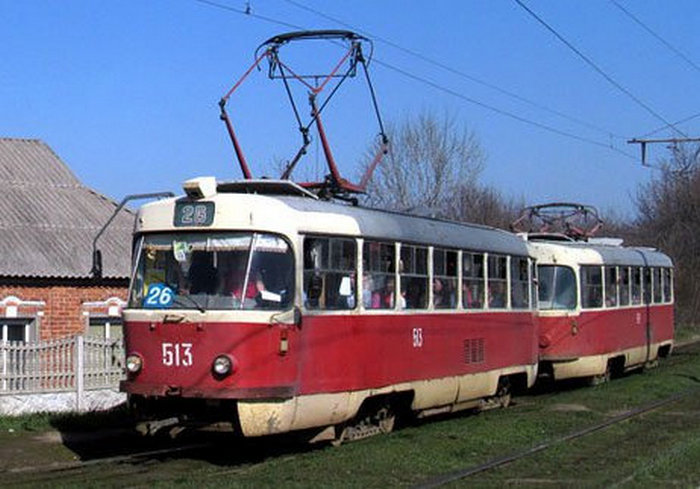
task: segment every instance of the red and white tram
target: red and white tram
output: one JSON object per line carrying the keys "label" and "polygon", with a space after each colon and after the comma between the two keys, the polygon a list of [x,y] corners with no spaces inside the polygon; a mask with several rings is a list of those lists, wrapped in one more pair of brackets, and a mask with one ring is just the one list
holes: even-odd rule
{"label": "red and white tram", "polygon": [[[525,240],[501,230],[378,211],[323,200],[290,181],[250,180],[218,184],[208,176],[185,183],[186,196],[149,203],[139,210],[135,231],[134,270],[124,322],[128,377],[121,385],[135,411],[154,428],[171,424],[224,423],[247,437],[311,429],[318,439],[339,439],[390,430],[395,414],[406,411],[421,416],[478,406],[486,400],[507,401],[510,386],[531,387],[537,374],[538,352],[532,258]],[[666,338],[668,332],[654,331],[654,338]],[[630,312],[645,314],[639,306]]]}
{"label": "red and white tram", "polygon": [[528,236],[529,247],[538,264],[540,373],[552,375],[554,379],[589,377],[595,383],[609,379],[610,375],[634,368],[652,364],[659,358],[669,355],[673,346],[673,266],[669,256],[651,248],[625,247],[617,240],[591,238],[587,241],[575,241],[562,236],[535,235]]}

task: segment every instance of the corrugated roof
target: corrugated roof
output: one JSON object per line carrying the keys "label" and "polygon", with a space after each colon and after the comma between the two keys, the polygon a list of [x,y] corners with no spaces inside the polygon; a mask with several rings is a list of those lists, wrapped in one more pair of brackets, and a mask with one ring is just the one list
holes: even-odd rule
{"label": "corrugated roof", "polygon": [[[84,186],[52,150],[40,140],[0,138],[0,247],[0,277],[89,278],[92,262],[92,240],[117,208],[117,203]],[[98,241],[98,248],[103,252],[104,278],[125,278],[129,277],[131,244],[134,214],[123,209]]]}

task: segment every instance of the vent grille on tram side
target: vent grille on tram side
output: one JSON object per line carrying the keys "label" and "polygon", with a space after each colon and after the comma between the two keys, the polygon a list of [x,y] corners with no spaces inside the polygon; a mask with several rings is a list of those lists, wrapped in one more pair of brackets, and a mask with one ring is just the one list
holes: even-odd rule
{"label": "vent grille on tram side", "polygon": [[484,362],[485,357],[484,338],[476,338],[474,339],[468,339],[464,340],[464,358],[466,364],[479,364]]}

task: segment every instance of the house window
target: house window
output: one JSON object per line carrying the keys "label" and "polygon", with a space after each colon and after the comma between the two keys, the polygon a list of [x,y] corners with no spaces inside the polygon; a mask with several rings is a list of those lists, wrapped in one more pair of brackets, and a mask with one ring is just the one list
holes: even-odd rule
{"label": "house window", "polygon": [[88,327],[87,336],[90,337],[104,339],[114,339],[114,340],[122,338],[122,321],[121,317],[105,316],[103,317],[97,316],[95,317],[90,317]]}
{"label": "house window", "polygon": [[2,318],[0,320],[0,324],[3,342],[18,342],[25,343],[31,341],[32,337],[34,320],[27,318]]}

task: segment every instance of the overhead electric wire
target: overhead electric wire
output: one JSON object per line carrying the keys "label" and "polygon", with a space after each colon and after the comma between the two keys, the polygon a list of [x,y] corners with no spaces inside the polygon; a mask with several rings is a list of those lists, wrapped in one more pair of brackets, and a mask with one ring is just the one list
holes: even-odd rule
{"label": "overhead electric wire", "polygon": [[672,45],[662,37],[645,24],[628,10],[615,0],[608,0],[631,19],[651,35],[684,61],[696,70],[700,72],[700,67],[679,50]]}
{"label": "overhead electric wire", "polygon": [[517,100],[567,120],[610,136],[624,139],[626,138],[613,132],[546,106],[476,77],[439,61],[433,59],[420,53],[404,47],[387,39],[358,28],[339,19],[303,4],[295,0],[284,0],[288,3],[302,9],[376,40],[439,68]]}
{"label": "overhead electric wire", "polygon": [[[628,158],[636,161],[637,158],[609,144],[587,138],[552,127],[518,115],[479,101],[449,88],[440,85],[434,82],[382,61],[375,56],[372,60],[378,64],[401,75],[419,82],[438,90],[465,101],[499,114],[558,135],[614,151]],[[300,30],[306,30],[303,26],[297,25],[252,13],[248,10],[244,10],[233,7],[211,0],[194,0],[200,3],[258,19],[271,23],[288,27]]]}
{"label": "overhead electric wire", "polygon": [[517,4],[549,31],[587,64],[603,77],[611,84],[630,98],[643,108],[650,114],[683,136],[688,137],[683,132],[676,128],[662,116],[605,72],[595,63],[578,49],[538,15],[528,7],[520,0],[512,0]]}
{"label": "overhead electric wire", "polygon": [[211,0],[194,0],[200,3],[222,9],[248,16],[271,23],[295,29],[304,30],[304,28],[300,26],[268,17],[253,13],[250,9],[243,10]]}
{"label": "overhead electric wire", "polygon": [[[682,124],[689,121],[694,119],[700,117],[700,113],[695,113],[697,114],[692,115],[680,120],[673,123],[674,127],[676,125]],[[644,138],[648,137],[668,128],[670,127],[666,125],[663,126],[658,128],[639,137],[640,138]]]}
{"label": "overhead electric wire", "polygon": [[430,86],[448,94],[496,113],[559,135],[615,151],[631,159],[636,160],[637,158],[613,146],[594,140],[580,136],[528,119],[479,101],[453,90],[440,85],[425,78],[419,76],[402,69],[381,61],[375,57],[375,63],[379,64],[406,77]]}

